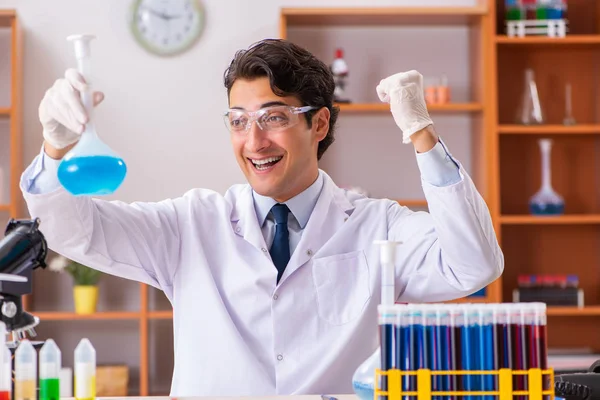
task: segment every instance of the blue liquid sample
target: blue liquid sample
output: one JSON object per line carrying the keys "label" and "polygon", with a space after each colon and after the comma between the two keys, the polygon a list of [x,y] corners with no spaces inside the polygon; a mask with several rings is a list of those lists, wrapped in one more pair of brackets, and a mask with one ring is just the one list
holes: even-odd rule
{"label": "blue liquid sample", "polygon": [[373,400],[374,398],[374,389],[371,385],[367,385],[357,382],[353,382],[353,388],[356,395],[360,400]]}
{"label": "blue liquid sample", "polygon": [[[481,371],[493,371],[495,362],[494,329],[491,324],[476,325],[479,335],[478,341],[479,347],[479,359],[478,366]],[[494,375],[480,375],[481,382],[480,385],[480,389],[484,391],[494,391]],[[493,400],[494,396],[488,395],[490,396],[483,396],[483,400]]]}
{"label": "blue liquid sample", "polygon": [[535,203],[530,203],[530,210],[531,214],[538,215],[560,215],[564,213],[564,204],[547,204],[543,205]]}
{"label": "blue liquid sample", "polygon": [[120,186],[124,179],[127,171],[126,165],[122,159],[110,156],[83,156],[79,157],[75,157],[69,160],[63,160],[60,164],[58,170],[58,177],[59,181],[67,191],[74,195],[104,195],[113,193]]}
{"label": "blue liquid sample", "polygon": [[[393,368],[394,354],[395,356],[394,345],[395,340],[394,337],[394,326],[391,324],[379,324],[380,332],[381,358],[381,370],[385,371],[389,370]],[[387,376],[382,376],[381,391],[388,391]]]}
{"label": "blue liquid sample", "polygon": [[[474,327],[466,325],[461,327],[461,357],[462,369],[466,371],[473,370],[477,370],[476,366],[477,360],[475,354],[477,350],[477,335],[474,334]],[[463,375],[463,389],[466,391],[473,391],[477,390],[476,375]],[[472,400],[474,396],[464,396],[465,399]]]}

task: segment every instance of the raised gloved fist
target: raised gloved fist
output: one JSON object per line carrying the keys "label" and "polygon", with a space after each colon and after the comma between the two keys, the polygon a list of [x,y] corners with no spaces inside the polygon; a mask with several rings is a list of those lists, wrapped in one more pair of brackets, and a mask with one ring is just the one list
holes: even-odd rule
{"label": "raised gloved fist", "polygon": [[425,128],[433,123],[428,113],[423,92],[423,78],[421,74],[414,70],[398,73],[383,79],[376,88],[377,93],[381,101],[390,103],[391,112],[396,123],[403,133],[403,143],[410,143],[410,136],[416,132]]}
{"label": "raised gloved fist", "polygon": [[[76,69],[68,69],[65,73],[65,78],[57,79],[51,88],[47,90],[39,106],[39,119],[43,128],[43,137],[51,146],[57,149],[62,149],[78,141],[89,118],[81,100],[80,93],[85,90],[89,90],[83,77]],[[102,92],[93,92],[94,105],[98,104],[105,98]]]}

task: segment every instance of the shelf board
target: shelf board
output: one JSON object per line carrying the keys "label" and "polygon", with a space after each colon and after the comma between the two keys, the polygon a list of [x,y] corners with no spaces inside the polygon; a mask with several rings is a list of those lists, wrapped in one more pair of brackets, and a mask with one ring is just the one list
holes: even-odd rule
{"label": "shelf board", "polygon": [[9,205],[4,204],[0,204],[0,212],[9,212],[11,208],[11,206]]}
{"label": "shelf board", "polygon": [[150,319],[170,319],[174,316],[173,315],[172,311],[149,311],[148,315]]}
{"label": "shelf board", "polygon": [[537,36],[515,37],[509,37],[505,35],[498,35],[495,39],[497,44],[524,45],[561,45],[600,44],[600,35],[568,35],[562,38],[558,37]]}
{"label": "shelf board", "polygon": [[400,204],[398,205],[409,207],[427,207],[428,203],[425,199],[396,199],[396,201]]}
{"label": "shelf board", "polygon": [[0,118],[6,117],[10,117],[11,111],[12,110],[8,107],[0,107]]}
{"label": "shelf board", "polygon": [[12,9],[4,9],[0,10],[0,27],[10,27],[13,19],[16,17],[16,11]]}
{"label": "shelf board", "polygon": [[498,125],[498,132],[501,134],[600,134],[600,125],[596,124],[583,124],[570,126],[560,125],[527,125],[529,126],[522,125],[506,125]]}
{"label": "shelf board", "polygon": [[345,26],[349,25],[360,26],[370,25],[425,24],[461,24],[472,21],[477,18],[487,14],[487,8],[483,5],[470,7],[420,7],[344,8],[283,8],[280,14],[286,18],[288,26],[308,26],[312,25],[333,26]]}
{"label": "shelf board", "polygon": [[600,315],[600,306],[588,306],[584,307],[564,306],[549,306],[547,309],[547,315],[550,316],[595,316]]}
{"label": "shelf board", "polygon": [[141,313],[137,312],[125,312],[121,311],[109,312],[98,312],[93,314],[85,315],[77,314],[73,312],[41,312],[29,311],[35,316],[39,317],[42,322],[44,321],[81,320],[121,320],[138,319],[141,317]]}
{"label": "shelf board", "polygon": [[[341,103],[336,105],[340,106],[340,111],[344,113],[364,113],[381,112],[390,113],[390,105],[386,103]],[[478,112],[484,109],[482,103],[449,103],[438,105],[433,104],[427,106],[429,112]]]}
{"label": "shelf board", "polygon": [[578,224],[600,224],[600,214],[565,214],[567,215],[553,216],[516,215],[504,215],[500,216],[500,223],[507,225],[528,225],[537,224],[541,225],[558,224],[569,224],[573,225]]}

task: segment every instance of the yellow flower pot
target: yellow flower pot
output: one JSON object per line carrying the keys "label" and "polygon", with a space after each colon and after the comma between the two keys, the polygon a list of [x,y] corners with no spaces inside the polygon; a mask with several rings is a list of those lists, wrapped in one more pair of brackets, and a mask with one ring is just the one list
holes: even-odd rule
{"label": "yellow flower pot", "polygon": [[98,297],[98,286],[79,286],[75,285],[74,288],[74,294],[75,312],[78,314],[92,314],[96,312],[96,309]]}

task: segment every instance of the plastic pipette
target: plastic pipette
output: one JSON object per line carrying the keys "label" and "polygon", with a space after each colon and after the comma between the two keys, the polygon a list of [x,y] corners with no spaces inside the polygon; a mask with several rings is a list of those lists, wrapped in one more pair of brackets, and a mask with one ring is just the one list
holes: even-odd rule
{"label": "plastic pipette", "polygon": [[86,338],[83,338],[76,348],[74,356],[75,368],[75,398],[78,400],[93,400],[96,396],[96,352],[90,341]]}
{"label": "plastic pipette", "polygon": [[37,376],[37,354],[33,346],[29,340],[25,339],[20,342],[20,343],[15,353],[15,400],[37,400],[36,386]]}
{"label": "plastic pipette", "polygon": [[59,376],[61,367],[61,352],[53,339],[48,339],[40,350],[40,368],[39,372],[40,378],[40,400],[58,400],[60,397]]}
{"label": "plastic pipette", "polygon": [[127,170],[125,162],[107,145],[100,139],[96,132],[93,121],[93,91],[91,87],[91,57],[90,42],[96,37],[92,35],[71,35],[67,39],[73,43],[79,71],[86,81],[87,89],[81,93],[81,99],[89,119],[81,138],[75,147],[64,156],[58,168],[58,179],[62,186],[73,195],[105,195],[114,193],[124,180]]}
{"label": "plastic pipette", "polygon": [[380,246],[380,258],[382,278],[381,285],[381,305],[393,305],[395,302],[395,258],[397,245],[401,244],[401,242],[390,241],[386,240],[376,240],[374,243]]}
{"label": "plastic pipette", "polygon": [[0,322],[0,400],[11,400],[11,380],[12,370],[11,355],[10,350],[6,345],[6,325],[2,322]]}

